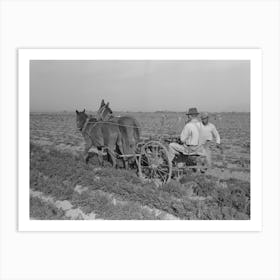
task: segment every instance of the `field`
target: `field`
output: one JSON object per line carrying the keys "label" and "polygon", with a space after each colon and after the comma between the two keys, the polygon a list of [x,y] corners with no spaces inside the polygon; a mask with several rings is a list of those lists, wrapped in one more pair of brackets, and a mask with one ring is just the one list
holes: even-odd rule
{"label": "field", "polygon": [[[30,215],[31,219],[193,219],[228,219],[250,219],[250,113],[220,113],[211,115],[211,122],[215,124],[221,136],[224,154],[217,149],[213,149],[213,168],[205,174],[187,174],[178,181],[174,180],[167,184],[159,185],[151,182],[143,184],[137,176],[136,170],[112,169],[109,163],[102,168],[98,165],[97,158],[93,156],[87,166],[82,159],[82,154],[84,142],[80,132],[76,128],[75,113],[31,113],[30,118]],[[145,138],[156,135],[178,135],[184,125],[184,115],[180,113],[165,112],[143,113],[130,113],[118,112],[119,115],[128,114],[133,116],[140,122],[142,131],[141,136]]]}

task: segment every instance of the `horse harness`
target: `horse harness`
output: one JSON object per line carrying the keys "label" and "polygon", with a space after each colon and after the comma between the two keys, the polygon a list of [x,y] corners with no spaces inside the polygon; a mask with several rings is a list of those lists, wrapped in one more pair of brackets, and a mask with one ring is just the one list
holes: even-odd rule
{"label": "horse harness", "polygon": [[[118,122],[108,121],[99,120],[93,121],[89,121],[92,119],[89,117],[88,116],[82,128],[80,129],[82,134],[85,134],[91,139],[92,143],[94,142],[92,137],[91,137],[90,133],[87,132],[86,129],[88,125],[89,124],[93,124],[93,127],[97,125],[97,124],[101,124],[105,123],[119,125],[117,126],[129,127],[136,128],[136,126],[123,125],[116,123]],[[102,152],[104,152],[104,148],[110,150],[110,148],[106,146],[101,146]],[[111,113],[110,117],[112,118],[113,116]],[[118,155],[121,156],[121,154]]]}

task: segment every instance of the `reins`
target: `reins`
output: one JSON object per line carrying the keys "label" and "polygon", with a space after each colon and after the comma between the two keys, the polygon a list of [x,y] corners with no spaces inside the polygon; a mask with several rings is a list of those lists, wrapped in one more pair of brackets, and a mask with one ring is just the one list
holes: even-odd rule
{"label": "reins", "polygon": [[124,127],[138,128],[137,125],[131,126],[133,125],[127,125],[121,124],[111,121],[106,121],[100,120],[94,121],[90,121],[90,118],[88,117],[81,131],[84,132],[86,128],[87,125],[90,124],[94,124],[94,126],[93,127],[98,124],[112,124]]}

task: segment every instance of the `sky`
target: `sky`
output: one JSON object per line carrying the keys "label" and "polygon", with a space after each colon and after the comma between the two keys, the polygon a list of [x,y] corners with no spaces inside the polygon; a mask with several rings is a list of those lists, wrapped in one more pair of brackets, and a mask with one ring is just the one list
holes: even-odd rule
{"label": "sky", "polygon": [[234,111],[239,112],[250,112],[250,61],[244,60],[222,60],[218,61],[210,60],[180,60],[176,61],[150,60],[145,61],[117,60],[86,60],[82,61],[68,60],[31,60],[30,65],[30,112],[38,112],[87,110],[94,111],[98,109],[102,99],[109,103],[112,111],[141,111],[146,112],[167,110],[184,112],[191,107],[197,107],[199,111],[218,112]]}

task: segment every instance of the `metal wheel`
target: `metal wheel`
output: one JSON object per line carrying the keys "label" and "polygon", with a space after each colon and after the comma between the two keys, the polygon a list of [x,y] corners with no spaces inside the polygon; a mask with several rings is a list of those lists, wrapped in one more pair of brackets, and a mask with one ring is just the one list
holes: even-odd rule
{"label": "metal wheel", "polygon": [[157,141],[151,141],[146,143],[146,144],[142,146],[141,151],[139,158],[138,164],[139,168],[139,177],[144,180],[149,180],[157,182],[166,183],[170,181],[172,170],[172,164],[170,160],[169,160],[167,148],[164,145]]}

